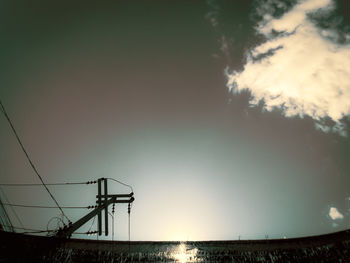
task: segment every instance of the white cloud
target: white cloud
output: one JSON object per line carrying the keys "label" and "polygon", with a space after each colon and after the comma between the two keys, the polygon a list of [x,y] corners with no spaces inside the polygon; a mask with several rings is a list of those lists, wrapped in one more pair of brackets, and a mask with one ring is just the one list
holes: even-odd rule
{"label": "white cloud", "polygon": [[326,9],[324,8],[332,9],[332,0],[310,0],[302,2],[297,5],[289,12],[279,19],[274,19],[270,16],[265,17],[265,19],[259,29],[261,33],[266,34],[264,35],[270,34],[272,30],[290,32],[294,31],[299,25],[303,24],[306,19],[307,21],[307,13],[320,9]]}
{"label": "white cloud", "polygon": [[334,220],[342,219],[345,217],[336,209],[338,208],[332,207],[331,207],[329,211],[329,216]]}
{"label": "white cloud", "polygon": [[[329,29],[320,29],[308,19],[307,14],[311,12],[331,12],[334,7],[332,0],[308,0],[300,2],[277,20],[267,13],[257,27],[258,32],[266,37],[267,41],[251,50],[247,58],[247,62],[242,72],[235,71],[227,74],[228,78],[228,87],[236,93],[244,89],[251,90],[253,97],[250,104],[257,105],[260,100],[264,99],[267,110],[271,110],[275,107],[283,107],[285,116],[310,116],[318,122],[318,127],[325,131],[331,130],[325,127],[322,119],[329,117],[338,124],[332,131],[345,135],[344,128],[339,121],[344,117],[350,115],[350,44],[338,44],[331,40],[336,33]],[[273,32],[280,32],[276,36]]]}

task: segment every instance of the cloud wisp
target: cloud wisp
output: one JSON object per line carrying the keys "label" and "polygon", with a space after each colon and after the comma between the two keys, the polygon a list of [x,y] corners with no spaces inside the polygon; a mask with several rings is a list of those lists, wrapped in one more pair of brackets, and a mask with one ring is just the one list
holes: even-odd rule
{"label": "cloud wisp", "polygon": [[[257,32],[266,38],[265,42],[251,50],[247,54],[247,61],[242,71],[227,72],[228,81],[227,86],[234,92],[239,92],[245,89],[250,90],[252,94],[251,105],[257,105],[259,101],[264,100],[266,110],[270,111],[276,108],[281,108],[286,117],[298,116],[302,117],[306,115],[311,117],[315,120],[316,128],[321,129],[326,132],[333,131],[345,136],[344,124],[340,121],[345,117],[350,115],[350,36],[345,35],[344,42],[337,41],[337,32],[330,28],[319,28],[309,16],[320,17],[335,10],[335,5],[332,0],[307,0],[300,1],[291,9],[278,18],[274,17],[266,12],[256,28]],[[279,3],[283,10],[283,1],[269,0],[259,6],[258,12],[263,12],[271,2]],[[327,125],[325,120],[332,119],[333,125]]]}
{"label": "cloud wisp", "polygon": [[[224,58],[230,63],[231,63],[231,55],[229,50],[230,42],[220,28],[219,21],[219,17],[220,11],[221,9],[216,0],[207,0],[207,4],[210,9],[210,11],[204,16],[208,20],[215,31],[220,37],[219,36],[218,42],[220,46],[220,51]],[[215,53],[216,54],[212,54],[212,57],[216,59],[220,58],[220,55]]]}

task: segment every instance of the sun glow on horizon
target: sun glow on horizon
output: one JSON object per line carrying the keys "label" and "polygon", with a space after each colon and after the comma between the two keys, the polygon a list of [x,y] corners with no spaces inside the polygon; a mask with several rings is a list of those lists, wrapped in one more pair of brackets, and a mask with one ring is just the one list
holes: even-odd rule
{"label": "sun glow on horizon", "polygon": [[174,228],[166,234],[166,240],[171,241],[178,241],[182,242],[191,240],[193,239],[193,235],[190,235],[190,233],[184,229],[178,229]]}

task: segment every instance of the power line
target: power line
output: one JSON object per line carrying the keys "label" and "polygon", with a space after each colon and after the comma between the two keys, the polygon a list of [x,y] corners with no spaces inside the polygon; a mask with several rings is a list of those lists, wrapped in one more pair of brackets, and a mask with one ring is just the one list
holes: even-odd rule
{"label": "power line", "polygon": [[41,230],[39,231],[31,231],[21,232],[21,234],[33,234],[46,233],[50,233],[53,231]]}
{"label": "power line", "polygon": [[[132,204],[130,206],[130,202],[128,205],[128,238],[130,243],[130,234],[131,230],[130,219],[130,215]],[[133,192],[133,190],[132,186],[122,182],[113,178],[106,178],[104,179],[108,179],[116,182],[129,188],[130,188],[131,192]]]}
{"label": "power line", "polygon": [[[63,183],[46,183],[45,185],[55,186],[68,185],[75,185],[90,184],[94,184],[98,182],[96,181],[90,181],[86,182],[77,182],[69,183],[71,182]],[[42,186],[42,184],[28,183],[2,183],[0,186],[21,186]]]}
{"label": "power line", "polygon": [[67,217],[57,201],[50,191],[46,185],[43,180],[32,161],[29,156],[22,143],[11,121],[6,111],[4,106],[0,99],[0,105],[3,112],[8,122],[11,127],[14,134],[25,155],[33,170],[39,178],[42,184],[45,188],[57,206],[61,212],[68,220],[70,222],[69,218]]}
{"label": "power line", "polygon": [[88,235],[93,235],[98,233],[98,231],[89,231],[87,232],[74,232],[73,234]]}
{"label": "power line", "polygon": [[[37,233],[49,233],[58,231],[56,230],[43,230],[35,229],[20,227],[14,227],[12,228],[20,230],[24,230],[27,232],[20,232],[20,234],[24,234]],[[73,234],[81,234],[88,235],[95,234],[98,232],[96,231],[89,231],[85,232],[76,232]],[[4,227],[8,227],[10,226],[4,225]]]}
{"label": "power line", "polygon": [[[128,207],[128,238],[130,243],[130,234],[131,230],[130,221],[130,215],[132,204],[131,206],[129,202]],[[133,190],[132,186],[122,182],[113,178],[106,178],[104,179],[108,179],[116,182],[120,184],[130,188],[131,192],[133,192]]]}
{"label": "power line", "polygon": [[[24,226],[18,215],[12,206],[10,207],[17,220],[20,224],[23,228]],[[9,203],[10,203],[8,198],[7,197],[7,196],[3,190],[2,189],[1,187],[0,190],[2,194],[5,198],[8,204]],[[3,203],[2,203],[3,205],[5,204]],[[13,224],[11,223],[10,223],[11,225]]]}
{"label": "power line", "polygon": [[[55,206],[50,206],[32,205],[25,205],[19,204],[5,203],[1,203],[4,205],[16,207],[33,208],[58,208]],[[90,209],[98,207],[93,205],[91,206],[61,206],[61,208],[66,209]]]}
{"label": "power line", "polygon": [[1,199],[0,197],[0,205],[2,212],[3,210],[4,216],[3,218],[0,214],[1,224],[6,225],[6,224],[11,225],[10,229],[11,229],[13,233],[13,230],[14,232],[12,223],[5,208]]}
{"label": "power line", "polygon": [[89,228],[88,232],[90,232],[95,222],[96,216],[94,216],[91,226]]}
{"label": "power line", "polygon": [[131,228],[130,221],[131,207],[130,202],[128,205],[128,238],[130,243],[130,236]]}
{"label": "power line", "polygon": [[133,189],[132,186],[129,185],[120,181],[113,178],[106,178],[104,179],[108,179],[116,182],[120,184],[130,188],[133,193]]}
{"label": "power line", "polygon": [[[20,227],[13,226],[14,229],[25,230],[29,231],[44,232],[53,232],[56,230],[41,230],[28,228]],[[4,226],[7,227],[9,226]]]}

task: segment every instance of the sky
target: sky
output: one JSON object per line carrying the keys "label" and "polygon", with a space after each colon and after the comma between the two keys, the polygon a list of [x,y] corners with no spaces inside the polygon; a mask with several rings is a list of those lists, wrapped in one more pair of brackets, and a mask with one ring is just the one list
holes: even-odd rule
{"label": "sky", "polygon": [[[82,182],[109,177],[132,185],[136,197],[131,212],[131,240],[224,240],[296,237],[322,234],[348,229],[350,225],[350,120],[350,28],[349,3],[345,0],[325,0],[283,1],[279,0],[231,1],[101,1],[61,1],[57,2],[12,0],[0,3],[1,57],[0,98],[34,164],[45,182]],[[0,114],[0,183],[40,183],[21,150],[3,114]],[[57,209],[14,208],[21,223],[7,206],[12,223],[16,226],[34,229],[56,229],[61,212]],[[81,206],[94,205],[98,186],[94,185],[48,186],[61,206]],[[44,187],[1,187],[0,196],[4,203],[55,206]],[[114,240],[128,240],[127,205],[116,205],[114,217]],[[66,214],[73,223],[89,211],[65,209]],[[109,193],[129,193],[129,188],[109,181]],[[96,222],[89,221],[79,232],[96,229]],[[77,234],[76,238],[97,238]]]}

